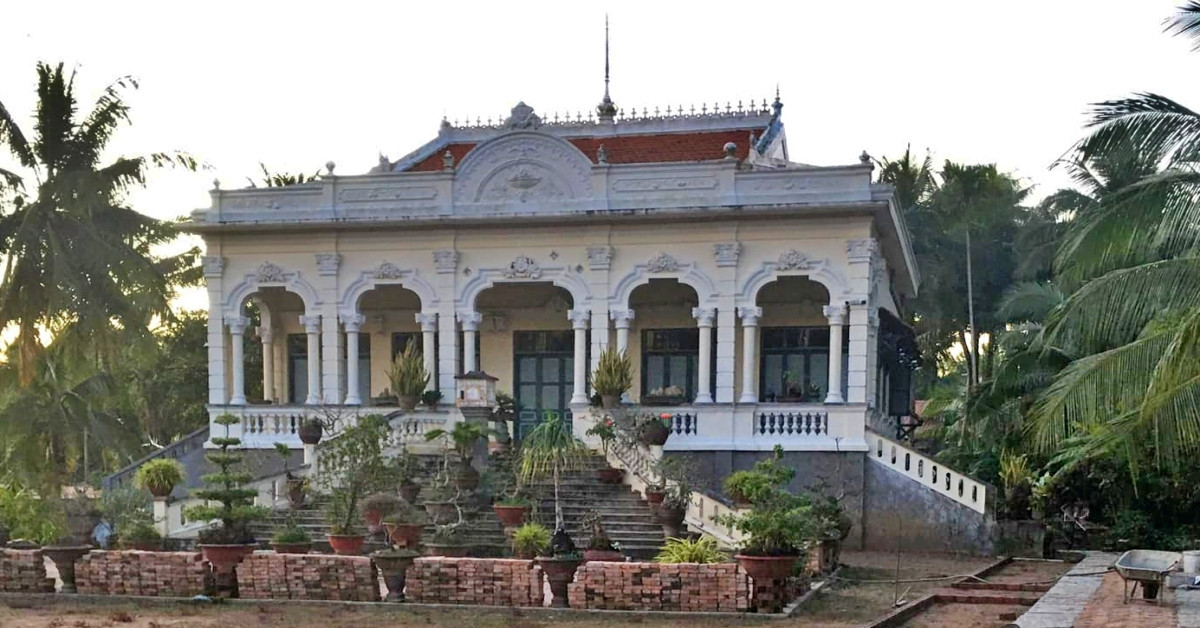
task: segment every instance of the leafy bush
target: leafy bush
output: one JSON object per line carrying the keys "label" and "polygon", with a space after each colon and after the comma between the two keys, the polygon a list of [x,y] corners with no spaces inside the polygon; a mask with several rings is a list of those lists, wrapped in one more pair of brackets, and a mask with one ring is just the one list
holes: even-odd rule
{"label": "leafy bush", "polygon": [[446,441],[448,449],[456,453],[461,459],[465,460],[472,457],[476,445],[481,439],[485,439],[492,431],[483,424],[465,421],[456,422],[450,430],[438,429],[429,430],[425,436],[427,441],[442,439]]}
{"label": "leafy bush", "polygon": [[792,494],[785,488],[795,475],[795,470],[782,464],[783,450],[777,445],[771,458],[758,461],[751,472],[763,476],[755,482],[765,482],[768,488],[758,491],[750,501],[752,505],[750,511],[720,516],[717,521],[740,531],[747,536],[740,549],[743,554],[759,556],[790,556],[802,554],[810,542],[818,538],[823,532],[821,518],[815,513],[810,496]]}
{"label": "leafy bush", "polygon": [[134,477],[134,483],[136,487],[165,492],[182,482],[185,476],[184,466],[176,460],[171,458],[156,458],[145,463],[138,468]]}
{"label": "leafy bush", "polygon": [[393,494],[384,492],[375,493],[362,500],[360,507],[361,513],[375,512],[385,518],[396,512],[400,508],[401,500]]}
{"label": "leafy bush", "polygon": [[144,522],[137,522],[120,533],[119,538],[124,542],[152,542],[162,540],[162,535],[152,523]]}
{"label": "leafy bush", "polygon": [[293,521],[289,521],[287,525],[273,535],[272,542],[278,544],[302,544],[311,543],[311,537],[304,529],[300,527]]}
{"label": "leafy bush", "polygon": [[406,502],[401,501],[396,509],[390,514],[383,519],[384,523],[411,525],[423,525],[427,522],[427,517],[424,510]]}
{"label": "leafy bush", "polygon": [[551,541],[551,535],[549,530],[541,524],[529,522],[522,525],[514,531],[511,542],[514,554],[528,557],[543,555],[549,549]]}
{"label": "leafy bush", "polygon": [[123,530],[138,523],[153,523],[151,496],[144,490],[131,487],[115,487],[104,490],[100,498],[100,509],[105,519],[113,525],[117,534],[121,534]]}
{"label": "leafy bush", "polygon": [[243,455],[229,451],[240,446],[240,439],[228,436],[230,426],[240,422],[238,418],[226,413],[214,421],[225,427],[226,436],[211,438],[212,443],[220,449],[216,452],[206,454],[206,459],[220,469],[217,473],[206,474],[202,479],[209,487],[192,491],[193,496],[202,500],[220,502],[219,506],[206,504],[189,507],[185,512],[188,519],[195,521],[220,521],[219,527],[201,531],[199,538],[201,543],[212,544],[236,544],[253,542],[249,527],[251,523],[265,516],[267,509],[253,504],[257,491],[243,486],[251,480],[250,473],[234,470],[241,465]]}
{"label": "leafy bush", "polygon": [[655,559],[656,562],[669,564],[686,563],[695,563],[704,564],[725,562],[729,558],[719,547],[715,539],[705,536],[695,540],[683,538],[669,538]]}
{"label": "leafy bush", "polygon": [[325,444],[320,453],[320,462],[317,482],[330,495],[326,505],[326,514],[334,535],[347,535],[355,533],[359,502],[376,489],[384,488],[384,484],[389,481],[388,472],[389,465],[382,459],[382,452],[390,438],[390,428],[387,421],[380,415],[373,414],[360,417],[355,425],[347,428],[337,437]]}
{"label": "leafy bush", "polygon": [[38,493],[14,481],[7,484],[0,484],[0,525],[8,529],[12,538],[30,540],[40,544],[52,544],[61,537],[66,530],[66,517],[60,501],[43,499]]}

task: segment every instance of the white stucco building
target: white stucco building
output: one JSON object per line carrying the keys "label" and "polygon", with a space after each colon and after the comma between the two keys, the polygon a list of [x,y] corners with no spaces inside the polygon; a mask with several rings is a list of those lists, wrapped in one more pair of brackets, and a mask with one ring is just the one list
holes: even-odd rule
{"label": "white stucco building", "polygon": [[[435,138],[396,162],[383,158],[369,174],[341,175],[332,164],[318,182],[285,187],[212,191],[212,207],[195,211],[188,229],[203,236],[209,301],[209,399],[212,417],[229,411],[244,417],[242,438],[252,448],[296,440],[297,421],[316,407],[368,412],[387,387],[386,369],[395,353],[411,340],[417,344],[447,401],[439,411],[419,411],[430,426],[453,419],[454,375],[479,368],[499,379],[499,388],[514,394],[522,411],[516,437],[546,411],[572,413],[588,403],[587,377],[598,355],[610,344],[628,350],[638,368],[632,401],[668,403],[677,430],[667,449],[738,451],[770,449],[777,441],[793,451],[867,451],[866,425],[908,409],[908,343],[901,310],[918,285],[907,235],[889,186],[872,183],[872,165],[865,156],[846,165],[816,167],[790,161],[778,97],[773,104],[618,115],[603,106],[595,119],[546,120],[522,102],[500,124],[443,125]],[[261,354],[261,381],[246,382],[246,337]]]}

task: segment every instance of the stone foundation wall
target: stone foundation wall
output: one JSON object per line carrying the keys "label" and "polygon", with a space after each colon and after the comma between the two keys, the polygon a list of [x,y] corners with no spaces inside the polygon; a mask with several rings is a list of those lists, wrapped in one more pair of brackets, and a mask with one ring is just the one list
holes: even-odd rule
{"label": "stone foundation wall", "polygon": [[283,599],[361,601],[378,601],[380,597],[379,579],[370,558],[362,556],[310,555],[261,553],[248,556],[237,567],[238,596],[243,599]]}
{"label": "stone foundation wall", "polygon": [[198,552],[101,551],[94,550],[80,559],[76,564],[76,582],[79,593],[87,594],[177,597],[192,597],[206,592],[212,574],[209,565]]}
{"label": "stone foundation wall", "polygon": [[2,549],[0,553],[0,591],[9,592],[53,592],[55,588],[55,579],[48,578],[42,554],[40,550],[24,550]]}
{"label": "stone foundation wall", "polygon": [[465,604],[526,607],[543,605],[544,598],[542,570],[531,560],[429,557],[416,559],[407,572],[406,599],[412,602]]}

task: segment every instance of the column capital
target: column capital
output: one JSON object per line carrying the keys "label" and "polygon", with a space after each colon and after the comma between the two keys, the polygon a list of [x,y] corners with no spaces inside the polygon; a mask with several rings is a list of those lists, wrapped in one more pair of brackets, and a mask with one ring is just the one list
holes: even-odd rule
{"label": "column capital", "polygon": [[635,311],[631,309],[613,309],[615,310],[610,310],[609,315],[614,322],[617,329],[628,329],[631,323],[635,318]]}
{"label": "column capital", "polygon": [[828,320],[830,325],[841,325],[845,324],[847,309],[844,304],[832,304],[823,306],[822,311]]}
{"label": "column capital", "polygon": [[579,330],[587,328],[587,323],[591,316],[590,310],[582,309],[572,309],[567,312],[567,320],[571,321],[573,329]]}
{"label": "column capital", "polygon": [[455,314],[464,331],[477,331],[482,318],[482,314],[475,311],[460,311]]}
{"label": "column capital", "polygon": [[422,332],[426,332],[437,331],[438,325],[438,315],[436,312],[430,313],[419,312],[414,315],[415,320],[421,327]]}
{"label": "column capital", "polygon": [[354,333],[360,331],[361,327],[365,321],[365,316],[361,314],[341,314],[340,317],[342,323],[347,333]]}
{"label": "column capital", "polygon": [[867,238],[863,239],[846,240],[846,247],[848,259],[851,263],[862,262],[870,262],[873,258],[878,248],[878,241],[874,238]]}
{"label": "column capital", "polygon": [[228,317],[225,321],[229,328],[230,333],[239,335],[243,334],[250,322],[250,318],[238,316],[239,317]]}
{"label": "column capital", "polygon": [[712,327],[716,312],[714,308],[705,308],[697,307],[692,309],[692,315],[697,321],[698,327]]}
{"label": "column capital", "polygon": [[317,314],[312,315],[300,315],[299,320],[300,324],[304,326],[308,334],[316,334],[320,332],[321,316]]}
{"label": "column capital", "polygon": [[225,263],[225,258],[220,256],[204,256],[202,259],[202,266],[205,277],[212,278],[220,278],[223,274]]}
{"label": "column capital", "polygon": [[762,307],[740,307],[738,310],[738,315],[745,326],[752,326],[757,325],[758,320],[762,315]]}

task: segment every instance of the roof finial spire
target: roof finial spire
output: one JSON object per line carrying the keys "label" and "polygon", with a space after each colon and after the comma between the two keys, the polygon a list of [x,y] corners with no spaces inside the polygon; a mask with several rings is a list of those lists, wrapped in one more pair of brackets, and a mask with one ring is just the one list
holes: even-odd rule
{"label": "roof finial spire", "polygon": [[603,99],[596,109],[599,122],[613,122],[617,113],[617,109],[610,97],[609,91],[610,73],[609,48],[609,27],[608,16],[606,13],[605,22],[605,87]]}

